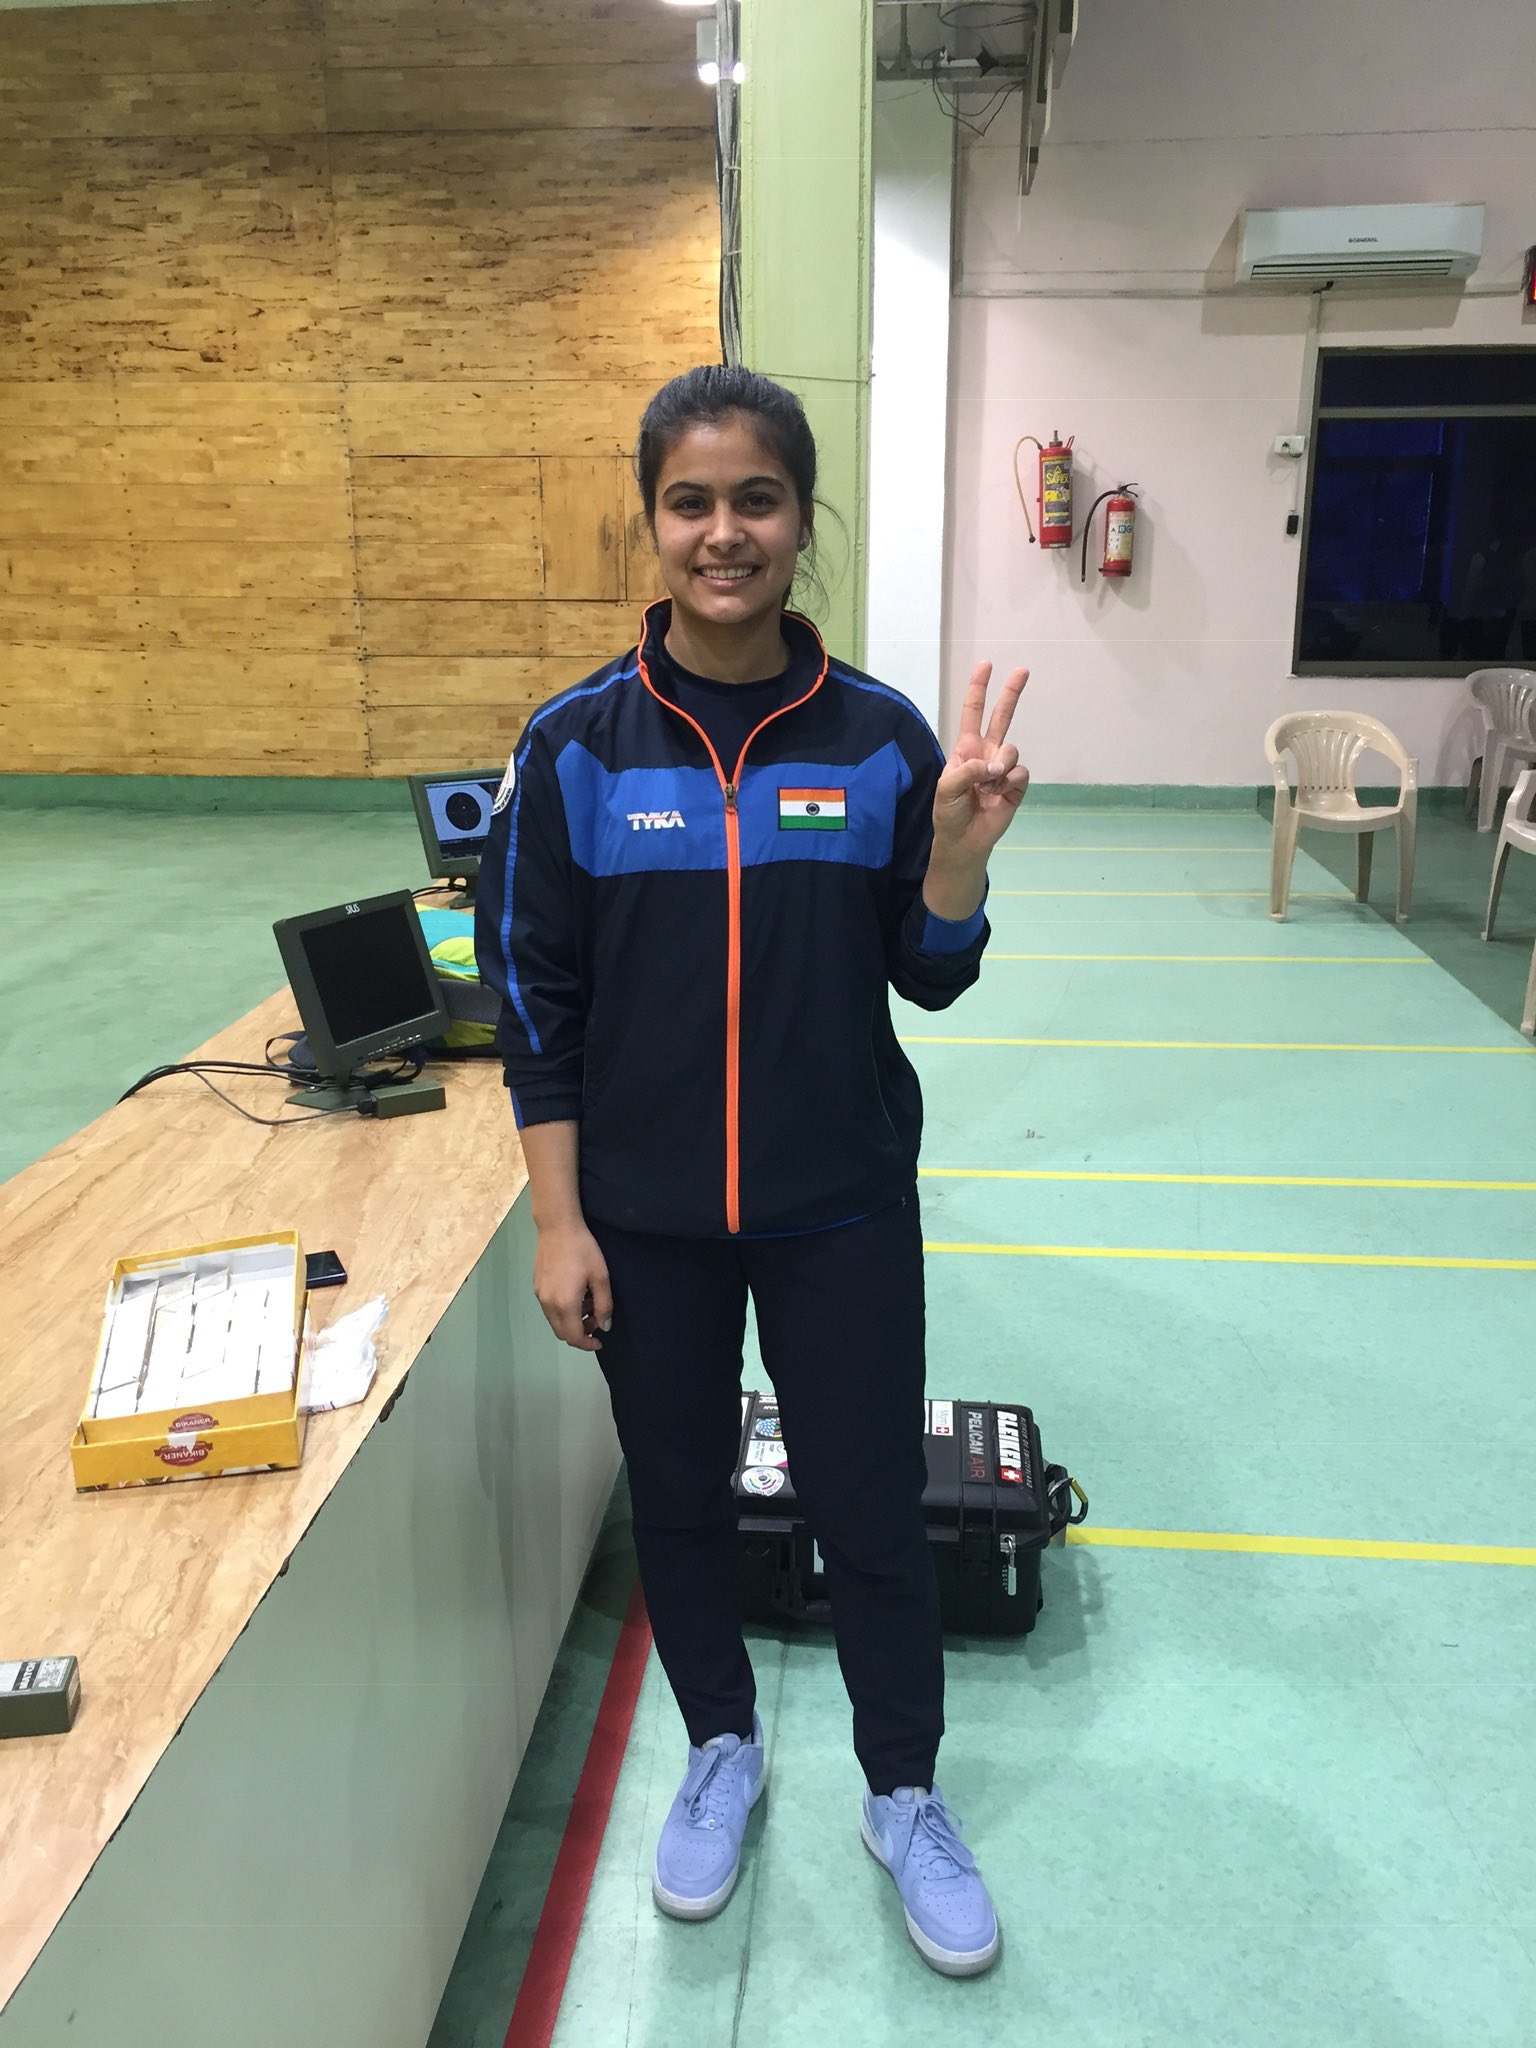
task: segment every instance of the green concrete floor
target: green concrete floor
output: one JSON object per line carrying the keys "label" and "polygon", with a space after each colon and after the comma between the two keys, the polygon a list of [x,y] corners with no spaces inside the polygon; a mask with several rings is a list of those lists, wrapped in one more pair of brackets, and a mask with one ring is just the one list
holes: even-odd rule
{"label": "green concrete floor", "polygon": [[[271,930],[274,919],[393,888],[423,886],[427,880],[419,836],[407,800],[398,809],[313,816],[278,813],[214,814],[0,807],[0,1048],[7,1065],[7,1113],[0,1127],[0,1178],[8,1177],[101,1112],[150,1067],[180,1058],[270,994],[285,979]],[[186,1078],[158,1085],[200,1088]]]}
{"label": "green concrete floor", "polygon": [[[556,2036],[557,2048],[775,2048],[833,2031],[846,2042],[919,2043],[979,2025],[989,2039],[1062,2038],[1101,2048],[1191,2043],[1448,2048],[1468,2031],[1508,2045],[1536,2041],[1536,1800],[1519,1733],[1536,1701],[1536,1630],[1524,1571],[1481,1566],[1077,1547],[1046,1558],[1047,1609],[1026,1645],[952,1642],[944,1781],[985,1863],[1006,1924],[1005,1961],[979,1984],[937,1981],[909,1951],[887,1883],[856,1842],[858,1781],[836,1661],[825,1637],[751,1635],[775,1776],[735,1900],[714,1924],[680,1928],[654,1913],[648,1858],[684,1761],[682,1728],[652,1660]],[[1398,929],[1303,856],[1288,924],[1267,918],[1267,825],[1256,815],[1062,813],[1027,811],[994,871],[992,954],[980,987],[940,1020],[905,1013],[904,1031],[939,1036],[1494,1047],[1491,1055],[935,1045],[914,1046],[929,1102],[925,1222],[929,1242],[1516,1259],[1532,1254],[1532,1193],[948,1178],[933,1169],[1536,1180],[1536,1070],[1513,1030],[1536,926],[1536,862],[1510,874],[1501,945],[1477,941],[1491,845],[1451,818],[1423,821],[1417,919]],[[932,1253],[930,1391],[1028,1400],[1092,1494],[1096,1526],[1496,1545],[1536,1543],[1528,1272]],[[591,1726],[630,1563],[617,1527],[514,1796],[431,2048],[496,2048],[505,2033],[580,1758],[571,1725]]]}
{"label": "green concrete floor", "polygon": [[[1352,848],[1304,839],[1289,923],[1266,916],[1267,826],[1257,813],[1086,811],[1028,809],[994,867],[993,950],[979,987],[941,1018],[903,1011],[898,1028],[925,1039],[1055,1040],[1050,1044],[914,1044],[929,1103],[924,1214],[930,1254],[931,1392],[1026,1399],[1093,1498],[1093,1527],[1536,1546],[1530,1272],[1471,1266],[1308,1263],[1307,1254],[1416,1260],[1529,1259],[1534,1197],[1527,1189],[1348,1188],[1060,1177],[1085,1174],[1536,1181],[1536,1067],[1512,1026],[1536,932],[1536,863],[1512,862],[1498,945],[1477,941],[1492,845],[1450,817],[1422,821],[1415,920],[1394,928],[1384,856],[1373,909],[1358,909],[1325,865]],[[970,1985],[933,1978],[906,1944],[892,1890],[857,1842],[858,1779],[835,1659],[824,1635],[752,1636],[775,1778],[729,1910],[702,1928],[665,1922],[649,1903],[648,1856],[684,1759],[680,1722],[652,1663],[558,2027],[558,2048],[774,2048],[834,2030],[847,2043],[922,2044],[973,2026],[994,2040],[1063,2039],[1093,2047],[1432,2048],[1536,2042],[1536,1788],[1527,1758],[1536,1686],[1530,1573],[1491,1565],[1130,1548],[1052,1550],[1040,1626],[1024,1644],[953,1642],[943,1780],[997,1894],[1007,1946],[997,1971]],[[422,878],[410,816],[218,817],[0,810],[8,946],[0,970],[11,1081],[0,1171],[12,1172],[95,1114],[150,1064],[180,1055],[276,984],[273,916]],[[617,1498],[433,2032],[432,2048],[491,2048],[503,2038],[633,1570]],[[1476,1048],[1453,1051],[1269,1050],[1293,1044]],[[1189,1257],[1221,1251],[1304,1255],[1298,1263]]]}
{"label": "green concrete floor", "polygon": [[[1414,900],[1409,932],[1415,944],[1505,1020],[1518,1025],[1536,928],[1536,862],[1511,854],[1499,908],[1494,939],[1486,944],[1480,938],[1497,833],[1481,834],[1457,812],[1420,814]],[[1355,845],[1345,834],[1303,833],[1301,847],[1353,890]],[[1395,881],[1395,852],[1389,835],[1377,848],[1372,898],[1383,909],[1390,912]]]}

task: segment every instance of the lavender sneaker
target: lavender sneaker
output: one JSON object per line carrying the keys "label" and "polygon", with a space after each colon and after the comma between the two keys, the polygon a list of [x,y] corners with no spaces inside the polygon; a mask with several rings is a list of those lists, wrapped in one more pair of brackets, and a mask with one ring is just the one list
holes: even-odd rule
{"label": "lavender sneaker", "polygon": [[723,1909],[737,1881],[742,1842],[750,1810],[766,1788],[766,1765],[761,1720],[754,1714],[752,1741],[745,1743],[733,1733],[713,1738],[701,1747],[690,1747],[688,1770],[660,1833],[653,1876],[653,1898],[663,1912],[680,1919],[705,1919]]}
{"label": "lavender sneaker", "polygon": [[902,1900],[909,1936],[923,1958],[939,1973],[957,1977],[979,1974],[989,1968],[1000,1950],[1000,1932],[992,1903],[973,1856],[960,1839],[958,1818],[950,1813],[937,1786],[931,1788],[898,1787],[889,1798],[865,1792],[861,1830],[864,1845],[892,1875]]}

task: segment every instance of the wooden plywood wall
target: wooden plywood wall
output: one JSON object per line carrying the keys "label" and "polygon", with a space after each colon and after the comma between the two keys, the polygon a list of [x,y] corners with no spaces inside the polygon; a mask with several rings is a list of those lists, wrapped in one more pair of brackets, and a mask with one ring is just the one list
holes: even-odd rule
{"label": "wooden plywood wall", "polygon": [[0,771],[379,776],[501,761],[536,704],[630,643],[655,573],[627,465],[640,409],[658,383],[691,363],[714,360],[717,249],[710,97],[693,72],[693,17],[649,0],[176,0],[176,4],[27,10],[0,15]]}

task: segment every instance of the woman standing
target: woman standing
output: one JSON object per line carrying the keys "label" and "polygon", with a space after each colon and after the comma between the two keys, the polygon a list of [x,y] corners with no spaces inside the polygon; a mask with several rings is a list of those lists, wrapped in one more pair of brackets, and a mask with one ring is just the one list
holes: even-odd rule
{"label": "woman standing", "polygon": [[528,723],[504,782],[479,882],[477,942],[483,978],[504,996],[498,1037],[525,1150],[538,1237],[534,1288],[557,1336],[599,1356],[629,1472],[635,1540],[654,1639],[689,1734],[689,1765],[658,1842],[652,1890],[661,1909],[681,1919],[712,1916],[733,1890],[748,1811],[764,1788],[764,1742],[741,1625],[735,1474],[748,1295],[792,1454],[795,1491],[823,1555],[865,1792],[862,1839],[896,1880],[913,1942],[945,1974],[975,1974],[997,1955],[998,1926],[985,1886],[933,1779],[944,1714],[937,1586],[925,1529],[923,1253],[916,1184],[922,1097],[889,1018],[888,990],[937,1011],[978,978],[987,862],[1029,781],[1006,735],[1026,674],[1011,676],[982,732],[989,666],[972,676],[955,748],[947,759],[917,710],[898,693],[828,657],[811,625],[785,608],[801,555],[812,547],[817,452],[794,394],[744,369],[703,368],[676,379],[653,398],[641,425],[636,467],[668,597],[646,610],[640,645],[541,708]]}

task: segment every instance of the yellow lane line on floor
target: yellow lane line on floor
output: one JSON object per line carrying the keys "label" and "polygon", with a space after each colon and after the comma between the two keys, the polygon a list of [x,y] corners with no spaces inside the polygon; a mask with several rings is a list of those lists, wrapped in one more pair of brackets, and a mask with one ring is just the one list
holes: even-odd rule
{"label": "yellow lane line on floor", "polygon": [[1069,1528],[1067,1542],[1087,1547],[1138,1548],[1378,1560],[1431,1562],[1526,1567],[1536,1566],[1536,1547],[1443,1544],[1085,1527]]}
{"label": "yellow lane line on floor", "polygon": [[[1005,888],[990,890],[991,897],[1171,898],[1268,900],[1269,892],[1265,890],[1193,889],[1140,890],[1124,889],[1084,889]],[[1289,901],[1328,901],[1355,902],[1355,898],[1346,891],[1327,892],[1293,892]]]}
{"label": "yellow lane line on floor", "polygon": [[1509,1259],[1450,1256],[1220,1250],[1185,1248],[979,1243],[925,1241],[926,1253],[943,1254],[1169,1262],[1253,1263],[1291,1265],[1482,1271],[1536,1271],[1536,1259]]}
{"label": "yellow lane line on floor", "polygon": [[1429,956],[1421,954],[1352,956],[1316,955],[1252,955],[1145,953],[1057,953],[1053,952],[1001,953],[989,951],[983,956],[984,962],[1011,961],[1220,964],[1225,963],[1260,964],[1367,964],[1381,966],[1429,966],[1433,964]]}
{"label": "yellow lane line on floor", "polygon": [[1220,818],[1224,823],[1234,819],[1259,822],[1267,834],[1271,829],[1270,821],[1259,809],[1258,804],[1228,804],[1209,806],[1168,806],[1123,804],[1077,805],[1049,803],[1038,797],[1032,797],[1028,818],[1038,819],[1043,830],[1047,820],[1066,816],[1091,817],[1101,822],[1108,816],[1133,817],[1155,817],[1164,822],[1183,821],[1206,817]]}
{"label": "yellow lane line on floor", "polygon": [[1212,844],[1197,846],[1079,845],[1037,845],[1025,843],[999,845],[995,851],[1011,854],[1064,854],[1205,855],[1250,855],[1268,857],[1271,850],[1267,833],[1263,840],[1244,846],[1227,846]]}
{"label": "yellow lane line on floor", "polygon": [[902,1044],[1031,1048],[1264,1052],[1410,1054],[1447,1054],[1528,1057],[1536,1055],[1536,1046],[1478,1046],[1329,1042],[1169,1041],[1160,1040],[1006,1036],[958,1036],[901,1034]]}
{"label": "yellow lane line on floor", "polygon": [[1139,1171],[951,1168],[926,1166],[919,1169],[920,1177],[942,1178],[1133,1183],[1192,1185],[1332,1188],[1431,1191],[1536,1192],[1536,1181],[1506,1180],[1219,1174]]}

